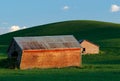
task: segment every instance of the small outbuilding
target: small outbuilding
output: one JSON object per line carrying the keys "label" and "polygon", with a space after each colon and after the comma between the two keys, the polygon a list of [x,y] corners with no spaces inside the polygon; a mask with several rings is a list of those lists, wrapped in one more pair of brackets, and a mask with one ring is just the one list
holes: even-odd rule
{"label": "small outbuilding", "polygon": [[8,49],[8,57],[13,61],[13,65],[21,69],[41,68],[59,68],[71,66],[81,66],[82,61],[81,56],[81,48],[78,41],[76,40],[74,36],[70,35],[63,35],[61,36],[47,36],[29,37],[14,37]]}
{"label": "small outbuilding", "polygon": [[98,54],[99,52],[99,46],[87,40],[79,40],[80,45],[82,48],[82,55],[89,54]]}

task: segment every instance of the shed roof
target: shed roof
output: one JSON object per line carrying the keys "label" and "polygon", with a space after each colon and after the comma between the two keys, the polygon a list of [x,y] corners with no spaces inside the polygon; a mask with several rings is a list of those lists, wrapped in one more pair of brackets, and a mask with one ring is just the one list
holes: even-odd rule
{"label": "shed roof", "polygon": [[64,35],[62,36],[44,36],[30,37],[14,37],[14,39],[21,48],[21,49],[26,50],[43,49],[58,49],[62,48],[60,49],[65,48],[80,48],[79,42],[73,37],[75,36],[69,35]]}
{"label": "shed roof", "polygon": [[79,42],[80,44],[84,42],[85,41],[86,41],[98,47],[100,47],[98,45],[94,44],[94,43],[87,40],[81,39],[83,40],[79,40]]}

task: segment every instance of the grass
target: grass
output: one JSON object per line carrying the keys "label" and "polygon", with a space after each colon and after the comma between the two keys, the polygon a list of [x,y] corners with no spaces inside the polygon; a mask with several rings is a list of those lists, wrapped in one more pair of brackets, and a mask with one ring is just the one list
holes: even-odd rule
{"label": "grass", "polygon": [[77,68],[73,67],[71,68],[55,69],[38,69],[30,70],[26,70],[20,71],[22,70],[17,70],[1,69],[0,72],[0,81],[17,81],[15,80],[22,81],[27,81],[25,80],[32,81],[40,81],[38,80],[45,81],[67,81],[65,80],[70,81],[106,81],[104,80],[109,81],[119,81],[120,74],[120,70],[118,69],[120,66],[120,65],[118,65],[114,66],[114,69],[113,66],[114,65],[103,65],[101,68],[100,65],[93,66],[91,67],[87,65],[87,66],[84,67],[86,68]]}
{"label": "grass", "polygon": [[[34,27],[23,30],[18,31],[2,35],[0,35],[0,81],[27,81],[25,80],[32,81],[76,81],[119,81],[120,79],[120,35],[120,24],[109,23],[105,22],[92,21],[88,21],[84,20],[80,21],[79,20],[77,21],[69,21],[57,23],[50,24],[39,26]],[[83,66],[81,67],[72,67],[59,69],[53,68],[55,69],[36,69],[26,70],[22,70],[16,69],[18,70],[12,70],[7,68],[9,64],[8,62],[7,55],[6,51],[9,45],[12,38],[12,37],[19,36],[35,36],[54,35],[69,35],[67,34],[71,34],[75,36],[78,40],[81,39],[87,39],[99,45],[100,47],[100,54],[96,55],[83,55],[82,60]]]}

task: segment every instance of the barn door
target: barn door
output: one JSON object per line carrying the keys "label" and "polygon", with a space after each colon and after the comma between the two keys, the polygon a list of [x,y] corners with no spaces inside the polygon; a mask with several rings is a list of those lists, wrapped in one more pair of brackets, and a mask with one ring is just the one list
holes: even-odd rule
{"label": "barn door", "polygon": [[11,55],[11,65],[13,69],[18,68],[18,59],[17,61],[18,57],[18,52],[14,51]]}

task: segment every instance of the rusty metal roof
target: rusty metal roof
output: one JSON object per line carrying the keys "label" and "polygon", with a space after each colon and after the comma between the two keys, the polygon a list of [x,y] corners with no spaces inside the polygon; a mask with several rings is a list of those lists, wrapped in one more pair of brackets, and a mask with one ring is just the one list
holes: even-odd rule
{"label": "rusty metal roof", "polygon": [[44,36],[30,37],[14,37],[14,39],[17,43],[23,50],[27,50],[40,49],[53,49],[68,48],[80,48],[79,42],[73,37],[75,36],[69,35],[65,35],[61,36]]}

